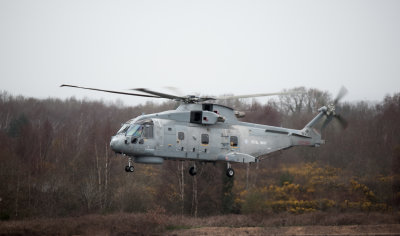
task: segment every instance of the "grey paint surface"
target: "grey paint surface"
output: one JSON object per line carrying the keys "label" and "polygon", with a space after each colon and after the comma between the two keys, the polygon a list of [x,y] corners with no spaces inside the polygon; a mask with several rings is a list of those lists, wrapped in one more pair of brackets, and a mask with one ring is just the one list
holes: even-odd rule
{"label": "grey paint surface", "polygon": [[[280,150],[300,145],[304,146],[317,147],[324,143],[320,135],[313,127],[326,113],[326,107],[319,109],[320,113],[301,130],[290,129],[278,127],[241,122],[236,119],[233,109],[215,104],[212,111],[202,111],[202,104],[183,104],[175,110],[140,116],[128,122],[131,126],[150,119],[153,123],[153,138],[138,137],[137,142],[133,143],[134,137],[121,133],[112,137],[111,146],[114,151],[129,156],[134,157],[134,161],[139,163],[160,164],[165,160],[181,160],[238,162],[245,163],[256,162],[260,156],[266,155]],[[192,111],[201,113],[201,120],[196,123],[190,120]],[[231,140],[232,136],[237,137],[237,145],[232,145]],[[208,143],[202,143],[202,135],[208,136]],[[179,137],[179,132],[183,132],[183,139]]]}

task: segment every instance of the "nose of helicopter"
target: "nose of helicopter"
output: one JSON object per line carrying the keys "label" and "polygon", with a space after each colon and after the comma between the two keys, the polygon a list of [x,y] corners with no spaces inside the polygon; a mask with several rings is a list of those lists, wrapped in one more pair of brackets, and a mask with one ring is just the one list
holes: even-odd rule
{"label": "nose of helicopter", "polygon": [[121,153],[122,152],[121,145],[123,142],[122,138],[117,136],[112,136],[110,143],[110,146],[113,151],[117,153]]}

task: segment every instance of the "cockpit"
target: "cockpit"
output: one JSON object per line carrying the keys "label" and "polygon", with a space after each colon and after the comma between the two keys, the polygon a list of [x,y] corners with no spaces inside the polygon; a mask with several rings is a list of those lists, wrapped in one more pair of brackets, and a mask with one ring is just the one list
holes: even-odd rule
{"label": "cockpit", "polygon": [[[133,156],[144,155],[145,153],[145,149],[151,147],[154,143],[154,124],[153,120],[149,119],[144,119],[140,120],[131,120],[123,124],[119,130],[116,135],[111,138],[110,145],[112,150],[117,153],[123,153],[127,155]],[[147,150],[145,154],[149,154]]]}
{"label": "cockpit", "polygon": [[153,138],[154,124],[155,123],[151,120],[141,120],[134,123],[127,123],[123,124],[123,125],[117,133],[118,134],[123,134],[126,136],[130,136],[130,137],[150,139]]}

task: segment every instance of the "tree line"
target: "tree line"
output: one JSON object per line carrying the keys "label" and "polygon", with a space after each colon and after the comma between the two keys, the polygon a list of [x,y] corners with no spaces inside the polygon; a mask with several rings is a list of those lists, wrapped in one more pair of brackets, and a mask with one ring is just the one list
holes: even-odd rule
{"label": "tree line", "polygon": [[[193,177],[187,173],[191,162],[168,161],[161,165],[137,165],[134,175],[125,172],[126,159],[113,153],[109,146],[110,139],[124,122],[139,115],[174,109],[178,105],[174,102],[154,103],[150,102],[132,107],[124,106],[121,102],[109,103],[71,98],[63,100],[50,98],[42,100],[11,95],[4,91],[0,95],[0,220],[42,217],[74,216],[92,213],[141,212],[156,209],[172,214],[201,216],[231,213],[250,213],[269,214],[286,211],[295,214],[313,211],[381,211],[388,212],[398,210],[400,200],[400,93],[389,96],[377,103],[362,102],[341,104],[336,108],[349,122],[347,129],[343,130],[333,123],[322,131],[327,143],[319,148],[296,147],[267,157],[257,164],[245,165],[235,164],[236,175],[231,180],[225,176],[225,164],[198,164],[198,174]],[[301,87],[292,89],[301,93],[270,99],[268,103],[262,105],[255,100],[233,100],[220,102],[247,113],[243,121],[300,129],[317,113],[318,108],[332,101],[331,95],[327,92]]]}

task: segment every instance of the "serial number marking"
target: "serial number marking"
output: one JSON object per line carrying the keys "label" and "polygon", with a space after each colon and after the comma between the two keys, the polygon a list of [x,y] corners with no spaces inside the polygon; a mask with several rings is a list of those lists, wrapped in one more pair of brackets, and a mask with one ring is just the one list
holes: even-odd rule
{"label": "serial number marking", "polygon": [[300,140],[302,141],[298,141],[298,145],[309,145],[312,143],[309,141],[304,141]]}
{"label": "serial number marking", "polygon": [[265,141],[253,140],[249,141],[251,142],[251,144],[261,145],[265,145],[268,143]]}

